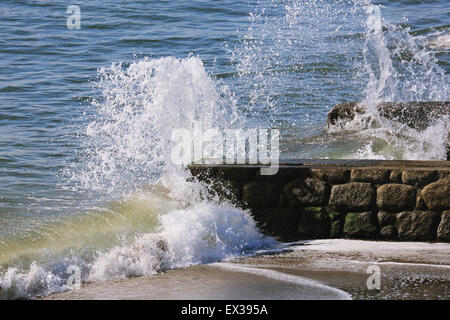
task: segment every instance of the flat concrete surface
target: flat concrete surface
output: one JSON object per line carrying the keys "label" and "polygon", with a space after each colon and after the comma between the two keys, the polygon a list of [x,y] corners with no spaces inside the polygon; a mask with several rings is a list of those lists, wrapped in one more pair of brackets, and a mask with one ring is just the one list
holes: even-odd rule
{"label": "flat concrete surface", "polygon": [[[279,167],[281,168],[285,167],[294,168],[296,167],[301,168],[345,168],[364,168],[369,167],[378,168],[393,169],[412,170],[416,169],[425,170],[450,170],[450,161],[430,161],[408,160],[346,160],[324,159],[287,159],[280,162]],[[217,165],[207,164],[193,164],[188,167],[197,168],[236,168],[240,167],[245,168],[260,168],[264,166],[260,165],[240,164],[221,164]]]}

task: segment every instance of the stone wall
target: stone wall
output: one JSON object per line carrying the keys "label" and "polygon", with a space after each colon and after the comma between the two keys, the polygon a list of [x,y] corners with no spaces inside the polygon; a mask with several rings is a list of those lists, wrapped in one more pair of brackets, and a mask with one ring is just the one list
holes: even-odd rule
{"label": "stone wall", "polygon": [[211,186],[211,192],[227,198],[244,208],[249,209],[262,230],[266,233],[284,240],[323,238],[383,239],[409,241],[439,241],[450,242],[450,162],[408,161],[341,161],[312,160],[303,162],[282,164],[276,176],[260,176],[258,166],[225,165],[221,166],[194,165],[189,168],[195,178],[207,182]]}

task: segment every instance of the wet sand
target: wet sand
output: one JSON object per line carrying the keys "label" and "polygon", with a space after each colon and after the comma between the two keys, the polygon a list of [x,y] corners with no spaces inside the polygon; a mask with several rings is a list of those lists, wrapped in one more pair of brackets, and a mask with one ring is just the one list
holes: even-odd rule
{"label": "wet sand", "polygon": [[[152,276],[96,283],[84,284],[81,289],[50,295],[44,299],[190,299],[196,300],[221,299],[236,299],[240,300],[253,299],[361,299],[450,299],[450,244],[439,243],[387,242],[344,240],[321,240],[305,241],[289,245],[279,252],[263,253],[256,256],[175,270]],[[380,271],[380,289],[368,289],[366,282],[370,274],[366,270],[373,265],[378,266]]]}

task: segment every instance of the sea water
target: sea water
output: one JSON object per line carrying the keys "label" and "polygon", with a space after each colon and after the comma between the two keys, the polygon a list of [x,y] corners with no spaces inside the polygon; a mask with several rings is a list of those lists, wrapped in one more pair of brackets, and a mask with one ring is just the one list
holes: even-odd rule
{"label": "sea water", "polygon": [[[28,298],[69,289],[70,267],[77,266],[82,283],[154,274],[176,268],[222,260],[273,247],[276,241],[259,233],[250,213],[209,194],[208,186],[189,180],[189,172],[169,161],[171,133],[176,129],[189,128],[194,121],[201,121],[205,126],[221,128],[279,128],[281,159],[317,158],[361,159],[420,159],[445,160],[448,141],[448,117],[439,118],[424,130],[419,131],[380,117],[375,106],[382,101],[449,101],[449,6],[446,0],[426,1],[313,0],[257,1],[91,1],[80,4],[80,29],[68,28],[68,1],[13,1],[5,0],[0,5],[0,284],[2,298]],[[345,101],[363,101],[367,112],[342,126],[326,128],[326,114],[333,105]]]}

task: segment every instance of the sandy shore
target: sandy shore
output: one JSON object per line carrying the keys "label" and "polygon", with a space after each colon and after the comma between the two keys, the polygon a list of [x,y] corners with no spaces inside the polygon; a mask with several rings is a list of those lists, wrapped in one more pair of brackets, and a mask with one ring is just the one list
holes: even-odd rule
{"label": "sandy shore", "polygon": [[[144,277],[96,283],[84,284],[81,289],[48,296],[44,299],[239,299],[450,299],[450,244],[439,243],[387,242],[344,240],[320,240],[306,241],[289,245],[279,252],[263,253],[250,257],[170,271],[150,277]],[[371,273],[367,273],[369,266],[377,266],[380,271],[380,288],[369,289],[366,283]]]}

